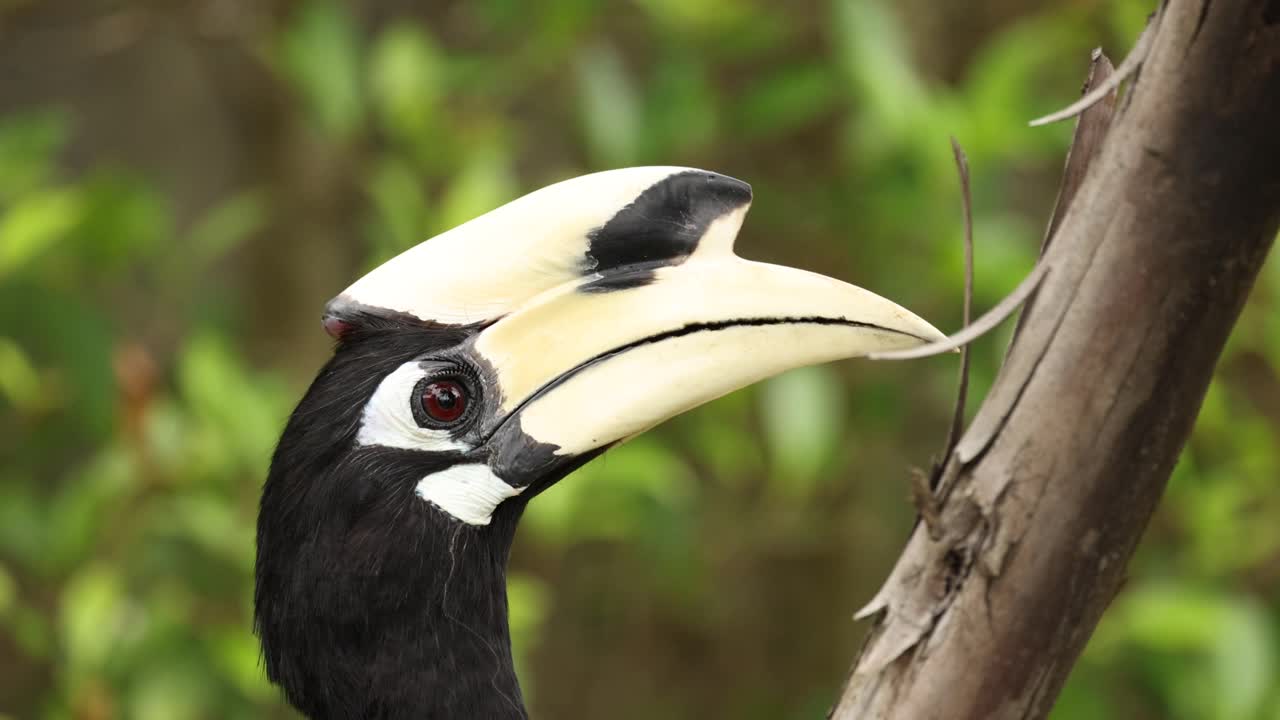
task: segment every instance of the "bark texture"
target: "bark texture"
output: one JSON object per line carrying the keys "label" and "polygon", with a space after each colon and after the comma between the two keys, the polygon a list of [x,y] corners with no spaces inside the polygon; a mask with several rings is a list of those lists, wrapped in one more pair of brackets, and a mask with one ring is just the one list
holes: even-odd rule
{"label": "bark texture", "polygon": [[1116,109],[1097,105],[1085,122],[1110,126],[1100,148],[1078,133],[1067,180],[1052,232],[1042,259],[1049,272],[1024,314],[999,379],[944,466],[937,492],[938,518],[918,526],[885,586],[864,612],[878,617],[831,717],[847,719],[964,720],[1046,717],[1097,621],[1123,583],[1126,565],[1154,510],[1199,409],[1216,361],[1280,225],[1280,0],[1168,0],[1151,20],[1149,54]]}

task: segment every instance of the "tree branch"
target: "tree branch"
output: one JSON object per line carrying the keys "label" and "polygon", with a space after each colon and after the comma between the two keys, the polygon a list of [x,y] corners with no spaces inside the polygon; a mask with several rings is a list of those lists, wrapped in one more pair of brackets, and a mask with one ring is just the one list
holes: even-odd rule
{"label": "tree branch", "polygon": [[1280,224],[1280,0],[1169,0],[1149,26],[1146,57],[1096,156],[1078,134],[1073,154],[1093,159],[1085,173],[1069,164],[1065,189],[1040,263],[1049,270],[1028,306],[997,381],[942,472],[936,534],[918,525],[888,581],[862,614],[878,616],[832,716],[843,720],[1045,718],[1096,623],[1122,583],[1128,561],[1152,513],[1194,421],[1223,345]]}

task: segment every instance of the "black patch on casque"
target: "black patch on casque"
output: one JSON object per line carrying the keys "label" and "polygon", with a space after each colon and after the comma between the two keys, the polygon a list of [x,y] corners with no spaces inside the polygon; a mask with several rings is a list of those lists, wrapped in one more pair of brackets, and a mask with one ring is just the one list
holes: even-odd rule
{"label": "black patch on casque", "polygon": [[584,292],[605,292],[642,286],[652,281],[654,268],[682,263],[695,249],[711,223],[722,216],[750,202],[752,195],[750,185],[731,177],[703,171],[687,171],[674,174],[652,185],[603,225],[588,234],[589,243],[583,266],[583,275],[599,275],[579,289]]}

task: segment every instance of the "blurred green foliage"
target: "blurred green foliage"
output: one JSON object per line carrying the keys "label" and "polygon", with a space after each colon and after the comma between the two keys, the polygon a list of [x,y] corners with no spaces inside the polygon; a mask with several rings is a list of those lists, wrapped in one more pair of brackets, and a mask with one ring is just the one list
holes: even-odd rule
{"label": "blurred green foliage", "polygon": [[[219,12],[127,2],[73,11],[81,70],[104,63],[109,103],[82,102],[94,88],[40,73],[45,6],[0,3],[0,30],[16,41],[0,61],[42,79],[0,96],[0,658],[0,718],[291,718],[263,677],[249,624],[256,497],[278,429],[326,352],[314,320],[322,302],[369,266],[538,185],[594,169],[645,163],[708,166],[754,183],[757,202],[739,245],[746,255],[823,269],[899,300],[946,328],[958,325],[961,276],[959,201],[947,136],[961,140],[974,168],[979,307],[994,303],[1031,267],[1054,192],[1070,128],[1028,129],[1027,119],[1070,102],[1095,43],[1121,55],[1151,10],[1149,1],[1081,2],[1016,8],[991,0],[960,9],[859,0],[781,4],[742,0],[523,3],[495,0],[410,10],[402,2],[224,2]],[[907,468],[926,465],[945,434],[955,368],[946,358],[899,366],[855,364],[801,370],[711,404],[606,455],[532,503],[516,548],[510,591],[519,666],[534,712],[543,717],[818,717],[833,698],[864,629],[847,616],[875,590],[911,526]],[[1054,718],[1280,719],[1280,269],[1270,263],[1228,347],[1198,425],[1130,575],[1072,677]],[[133,53],[179,74],[198,56],[199,123],[168,119],[180,92],[128,64]],[[1007,335],[983,341],[974,354],[977,392],[989,387]],[[212,169],[189,157],[237,157],[212,190],[196,182]],[[127,101],[157,96],[163,109]]]}

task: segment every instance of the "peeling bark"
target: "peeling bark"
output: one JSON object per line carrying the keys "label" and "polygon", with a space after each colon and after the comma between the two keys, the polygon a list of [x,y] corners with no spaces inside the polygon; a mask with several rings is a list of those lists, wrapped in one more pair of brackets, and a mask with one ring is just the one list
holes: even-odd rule
{"label": "peeling bark", "polygon": [[[1142,64],[1128,63],[1135,79],[1119,109],[1109,95],[1082,116],[1041,261],[1047,273],[1023,315],[998,380],[942,471],[934,538],[919,524],[884,587],[860,615],[877,617],[831,718],[965,719],[1045,718],[1103,611],[1120,588],[1129,558],[1152,514],[1194,421],[1223,345],[1280,225],[1280,7],[1276,0],[1167,0],[1144,34]],[[1114,89],[1107,66],[1095,66],[1089,87]]]}

